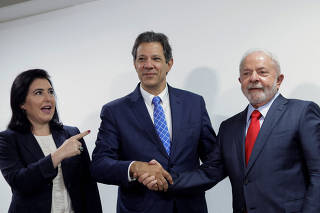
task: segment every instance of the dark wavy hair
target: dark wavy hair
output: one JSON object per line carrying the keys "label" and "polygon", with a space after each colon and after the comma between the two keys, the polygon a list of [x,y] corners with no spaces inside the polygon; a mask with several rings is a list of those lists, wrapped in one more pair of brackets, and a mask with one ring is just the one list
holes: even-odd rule
{"label": "dark wavy hair", "polygon": [[[24,133],[32,131],[32,125],[28,119],[25,111],[20,107],[25,103],[29,88],[33,81],[37,79],[47,79],[51,86],[53,86],[51,82],[50,77],[46,71],[41,69],[32,69],[23,72],[18,75],[15,79],[12,85],[11,90],[10,102],[12,111],[12,116],[10,121],[8,125],[8,128],[16,131]],[[53,117],[49,123],[50,129],[61,129],[63,124],[59,121],[59,117],[58,115],[56,107]]]}
{"label": "dark wavy hair", "polygon": [[172,59],[172,50],[168,40],[168,38],[165,34],[161,33],[156,33],[152,31],[147,31],[138,35],[138,36],[135,41],[132,51],[133,60],[136,60],[137,54],[137,50],[140,44],[142,43],[159,42],[162,46],[164,55],[167,63]]}

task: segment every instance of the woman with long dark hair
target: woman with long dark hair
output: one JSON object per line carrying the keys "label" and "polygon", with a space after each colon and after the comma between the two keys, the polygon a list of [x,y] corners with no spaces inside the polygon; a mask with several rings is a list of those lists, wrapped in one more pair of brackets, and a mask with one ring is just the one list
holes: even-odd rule
{"label": "woman with long dark hair", "polygon": [[45,213],[98,213],[102,212],[99,193],[96,182],[93,181],[90,174],[90,158],[84,140],[81,138],[90,133],[90,130],[80,133],[77,127],[64,126],[60,123],[56,107],[56,102],[54,90],[48,74],[46,71],[39,69],[34,69],[23,72],[17,76],[13,83],[11,90],[11,101],[12,116],[7,130],[0,133],[0,169],[5,179],[10,186],[13,194],[11,204],[9,208],[10,213],[20,212]]}

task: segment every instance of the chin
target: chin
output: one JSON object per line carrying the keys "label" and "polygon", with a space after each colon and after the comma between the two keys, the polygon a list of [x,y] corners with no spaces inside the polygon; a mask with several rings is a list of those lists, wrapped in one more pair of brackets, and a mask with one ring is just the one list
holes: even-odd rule
{"label": "chin", "polygon": [[247,97],[247,98],[249,101],[251,105],[258,105],[262,103],[265,103],[263,102],[267,99],[266,98],[264,95],[260,95],[254,94],[256,95],[250,95],[250,93]]}
{"label": "chin", "polygon": [[146,82],[142,85],[147,88],[152,88],[156,87],[157,84],[152,82]]}
{"label": "chin", "polygon": [[152,85],[156,84],[156,79],[152,78],[148,78],[146,79],[142,82],[146,85]]}
{"label": "chin", "polygon": [[43,123],[48,123],[52,120],[53,116],[49,116],[51,117],[47,117],[42,119]]}

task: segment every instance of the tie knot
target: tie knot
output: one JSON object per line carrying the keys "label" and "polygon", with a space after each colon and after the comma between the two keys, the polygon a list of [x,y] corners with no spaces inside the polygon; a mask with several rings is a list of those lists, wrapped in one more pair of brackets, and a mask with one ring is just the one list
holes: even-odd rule
{"label": "tie knot", "polygon": [[260,119],[261,115],[261,114],[258,110],[254,110],[251,115],[251,119],[252,118]]}
{"label": "tie knot", "polygon": [[153,104],[155,105],[159,105],[161,100],[159,96],[155,96],[152,101]]}

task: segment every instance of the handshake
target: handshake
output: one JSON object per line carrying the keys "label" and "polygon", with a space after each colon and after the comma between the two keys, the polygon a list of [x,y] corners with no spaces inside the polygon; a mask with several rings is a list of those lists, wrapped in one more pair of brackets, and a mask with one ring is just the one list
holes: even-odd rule
{"label": "handshake", "polygon": [[131,177],[136,179],[141,183],[147,187],[148,189],[156,191],[162,191],[166,192],[168,188],[169,184],[173,184],[173,181],[171,175],[164,169],[163,168],[160,163],[155,160],[151,160],[150,162],[145,162],[137,161],[133,162],[131,166],[130,167],[130,175]]}

